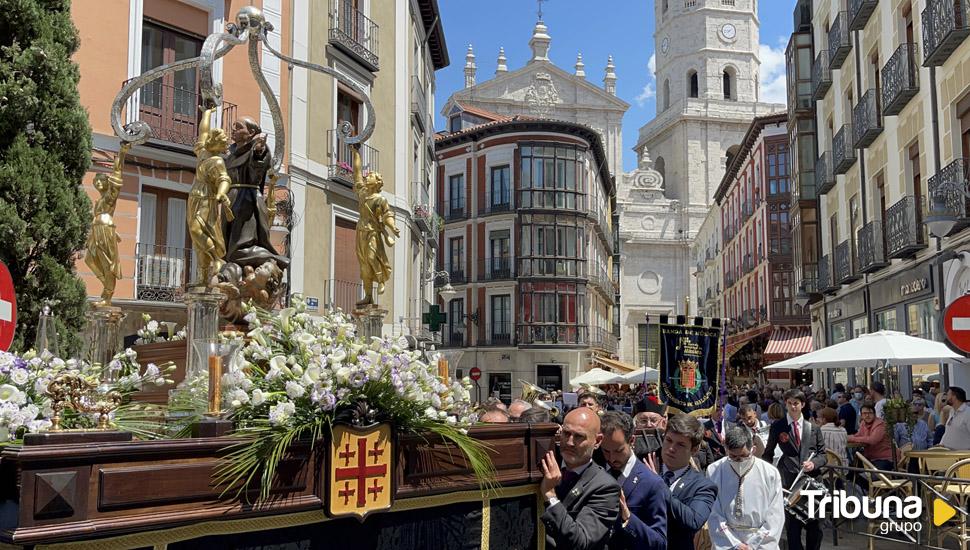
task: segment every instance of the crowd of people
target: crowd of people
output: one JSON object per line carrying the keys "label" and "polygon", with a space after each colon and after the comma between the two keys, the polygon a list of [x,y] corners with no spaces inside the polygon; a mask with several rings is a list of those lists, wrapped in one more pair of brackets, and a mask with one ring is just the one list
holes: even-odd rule
{"label": "crowd of people", "polygon": [[[638,392],[617,390],[577,395],[574,406],[564,406],[561,395],[549,394],[533,401],[516,400],[507,406],[495,397],[482,405],[481,422],[559,422],[558,446],[541,458],[542,480],[538,489],[546,504],[540,520],[545,526],[547,548],[594,549],[703,549],[733,550],[778,549],[783,536],[788,550],[819,550],[823,535],[819,521],[797,514],[786,500],[790,491],[817,478],[833,454],[845,465],[858,453],[880,470],[915,471],[915,462],[904,458],[906,449],[924,450],[937,445],[953,450],[970,450],[970,413],[963,388],[951,387],[942,392],[938,384],[915,389],[906,404],[908,415],[898,416],[902,395],[887,396],[883,383],[875,382],[869,387],[836,385],[831,391],[815,390],[810,386],[790,389],[753,385],[731,386],[708,417],[671,413],[657,400],[655,387]],[[896,422],[887,425],[887,412],[892,411]]]}

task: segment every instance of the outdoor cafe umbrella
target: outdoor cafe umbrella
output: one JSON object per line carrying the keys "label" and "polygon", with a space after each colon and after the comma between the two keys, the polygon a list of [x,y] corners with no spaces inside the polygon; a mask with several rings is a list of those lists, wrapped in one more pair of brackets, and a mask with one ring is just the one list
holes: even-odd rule
{"label": "outdoor cafe umbrella", "polygon": [[870,368],[935,363],[966,364],[969,359],[953,351],[944,343],[911,336],[895,331],[879,331],[874,333],[864,334],[856,338],[795,357],[781,362],[766,366],[765,369],[783,369]]}
{"label": "outdoor cafe umbrella", "polygon": [[624,381],[620,383],[633,384],[639,384],[644,383],[645,379],[648,382],[656,382],[659,378],[659,371],[656,369],[648,367],[642,367],[629,373],[620,376]]}
{"label": "outdoor cafe umbrella", "polygon": [[574,387],[579,387],[585,385],[593,386],[598,385],[624,383],[621,376],[615,373],[610,372],[600,368],[593,368],[570,380],[570,385]]}

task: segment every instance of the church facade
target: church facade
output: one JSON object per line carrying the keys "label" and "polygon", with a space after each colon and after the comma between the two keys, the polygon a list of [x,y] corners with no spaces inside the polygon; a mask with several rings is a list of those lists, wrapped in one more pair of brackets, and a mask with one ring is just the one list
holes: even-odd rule
{"label": "church facade", "polygon": [[657,0],[655,7],[656,29],[654,39],[656,56],[657,116],[640,129],[635,149],[639,160],[637,169],[617,179],[618,236],[623,253],[620,286],[622,304],[620,313],[621,361],[655,366],[656,355],[646,341],[647,322],[656,323],[660,315],[697,315],[696,297],[691,295],[691,278],[695,268],[689,250],[707,215],[730,158],[735,154],[753,118],[785,109],[783,105],[759,101],[759,23],[756,0]]}

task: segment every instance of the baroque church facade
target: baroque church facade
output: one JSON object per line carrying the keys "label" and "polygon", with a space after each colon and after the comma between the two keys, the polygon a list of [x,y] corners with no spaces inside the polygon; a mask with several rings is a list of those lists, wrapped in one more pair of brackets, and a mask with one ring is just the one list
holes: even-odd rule
{"label": "baroque church facade", "polygon": [[656,0],[654,41],[656,56],[657,116],[640,128],[635,149],[639,163],[635,170],[617,178],[617,210],[619,214],[619,239],[624,258],[621,266],[620,357],[624,362],[657,367],[656,330],[647,330],[647,315],[651,324],[656,324],[660,315],[695,315],[697,298],[690,295],[692,272],[689,249],[710,209],[730,156],[735,154],[751,121],[756,117],[785,109],[784,105],[764,103],[759,100],[759,23],[756,0]]}

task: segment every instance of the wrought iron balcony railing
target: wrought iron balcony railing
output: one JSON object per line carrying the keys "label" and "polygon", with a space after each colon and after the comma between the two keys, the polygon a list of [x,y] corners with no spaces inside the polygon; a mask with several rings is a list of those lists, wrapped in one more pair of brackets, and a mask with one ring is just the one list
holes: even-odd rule
{"label": "wrought iron balcony railing", "polygon": [[468,219],[468,212],[463,205],[449,205],[444,214],[444,220],[447,222],[463,220]]}
{"label": "wrought iron balcony railing", "polygon": [[884,66],[880,74],[882,81],[882,98],[883,116],[897,115],[919,91],[919,68],[917,60],[917,46],[913,43],[907,43],[899,46]]}
{"label": "wrought iron balcony railing", "polygon": [[819,293],[819,273],[817,264],[807,263],[802,265],[801,274],[801,278],[797,283],[797,288],[802,291],[810,295]]}
{"label": "wrought iron balcony railing", "polygon": [[921,19],[922,23],[923,48],[925,57],[923,66],[942,66],[950,56],[970,33],[970,0],[927,0],[927,7],[923,10]]}
{"label": "wrought iron balcony railing", "polygon": [[361,282],[357,281],[349,281],[334,279],[329,279],[324,281],[324,290],[323,303],[324,309],[330,310],[339,308],[343,312],[348,313],[353,312],[357,307],[356,303],[363,298],[363,286]]}
{"label": "wrought iron balcony railing", "polygon": [[825,97],[825,95],[832,85],[832,72],[829,60],[829,52],[824,50],[819,52],[815,59],[813,66],[812,81],[813,99],[820,100]]}
{"label": "wrought iron balcony railing", "polygon": [[363,63],[370,70],[376,72],[379,68],[379,26],[373,21],[364,15],[357,7],[357,2],[353,0],[331,0],[329,13],[330,19],[330,42]]}
{"label": "wrought iron balcony railing", "polygon": [[834,278],[832,259],[831,255],[824,255],[821,259],[818,268],[818,278],[819,290],[824,293],[833,294],[839,290],[841,286]]}
{"label": "wrought iron balcony railing", "polygon": [[511,258],[507,257],[496,257],[479,260],[478,265],[478,280],[482,282],[510,280],[514,278],[514,274],[513,267],[514,263]]}
{"label": "wrought iron balcony railing", "polygon": [[430,199],[430,193],[427,181],[416,181],[411,183],[412,218],[420,230],[426,232],[431,230],[432,220],[436,215]]}
{"label": "wrought iron balcony railing", "polygon": [[833,136],[833,170],[834,174],[845,174],[855,163],[857,159],[856,149],[853,146],[853,124],[846,124]]}
{"label": "wrought iron balcony railing", "polygon": [[592,347],[601,349],[613,353],[617,352],[618,345],[618,340],[611,330],[600,327],[592,327],[590,330],[590,346]]}
{"label": "wrought iron balcony railing", "polygon": [[815,172],[815,187],[819,195],[826,194],[834,188],[836,181],[835,174],[833,168],[834,163],[832,151],[825,151],[817,160]]}
{"label": "wrought iron balcony railing", "polygon": [[[353,186],[353,160],[351,146],[345,143],[338,131],[334,129],[327,132],[331,163],[329,167],[331,178]],[[379,150],[362,143],[361,150],[362,169],[365,174],[369,172],[379,172]]]}
{"label": "wrought iron balcony railing", "polygon": [[749,254],[745,256],[745,257],[742,263],[742,269],[745,274],[751,273],[756,268],[756,262],[754,258]]}
{"label": "wrought iron balcony railing", "polygon": [[848,284],[859,279],[860,275],[858,271],[851,241],[846,240],[836,246],[835,255],[835,281],[840,284]]}
{"label": "wrought iron balcony railing", "polygon": [[512,212],[513,209],[511,203],[510,196],[505,196],[498,199],[498,202],[491,202],[491,200],[487,201],[486,204],[482,205],[479,210],[479,215],[484,216],[495,214],[506,213]]}
{"label": "wrought iron balcony railing", "polygon": [[514,334],[511,321],[503,321],[505,322],[488,323],[481,325],[477,345],[482,346],[510,346],[514,345],[513,338]]}
{"label": "wrought iron balcony railing", "polygon": [[136,299],[148,301],[175,302],[181,299],[186,285],[194,283],[197,268],[193,250],[189,248],[183,248],[147,243],[136,243],[136,270],[135,275]]}
{"label": "wrought iron balcony railing", "polygon": [[440,331],[439,335],[440,341],[440,347],[445,348],[454,348],[469,347],[470,343],[469,335],[470,331],[463,319],[440,325]]}
{"label": "wrought iron balcony railing", "polygon": [[829,40],[829,47],[830,65],[831,69],[840,69],[843,63],[848,56],[851,50],[851,37],[848,25],[848,12],[844,11],[839,13],[831,25],[828,36]]}
{"label": "wrought iron balcony railing", "polygon": [[450,283],[454,285],[467,283],[465,270],[463,265],[460,266],[449,266],[445,268],[450,278]]}
{"label": "wrought iron balcony railing", "polygon": [[429,131],[432,129],[427,126],[429,121],[427,97],[425,87],[422,83],[420,78],[416,76],[412,76],[411,95],[411,112],[422,131]]}
{"label": "wrought iron balcony railing", "polygon": [[927,217],[936,216],[946,216],[956,218],[959,222],[954,226],[954,230],[966,226],[969,211],[968,206],[970,202],[967,198],[968,188],[968,159],[958,158],[943,168],[936,174],[930,177],[928,181],[927,206]]}
{"label": "wrought iron balcony railing", "polygon": [[860,272],[865,273],[871,273],[890,265],[886,255],[884,234],[881,220],[873,220],[862,227],[858,233],[858,259],[857,263]]}
{"label": "wrought iron balcony railing", "polygon": [[922,217],[922,206],[917,198],[913,196],[905,196],[886,210],[886,239],[887,257],[903,259],[911,257],[927,246]]}
{"label": "wrought iron balcony railing", "polygon": [[537,323],[521,324],[517,326],[517,341],[519,346],[568,346],[587,345],[589,341],[588,327],[584,325],[560,323]]}
{"label": "wrought iron balcony railing", "polygon": [[883,131],[883,126],[881,112],[881,94],[879,89],[870,88],[853,108],[853,143],[855,148],[860,149],[868,147]]}
{"label": "wrought iron balcony railing", "polygon": [[850,16],[849,27],[850,30],[863,30],[865,27],[871,15],[877,6],[879,0],[850,0],[849,5],[849,12]]}
{"label": "wrought iron balcony railing", "polygon": [[[198,125],[201,115],[202,97],[196,90],[197,74],[192,80],[192,89],[177,85],[168,85],[159,80],[152,81],[141,87],[136,96],[138,104],[138,120],[145,122],[151,128],[151,139],[157,140],[185,147],[190,150],[198,139]],[[230,134],[232,125],[237,115],[237,105],[223,100],[221,108],[221,122],[220,127]]]}

